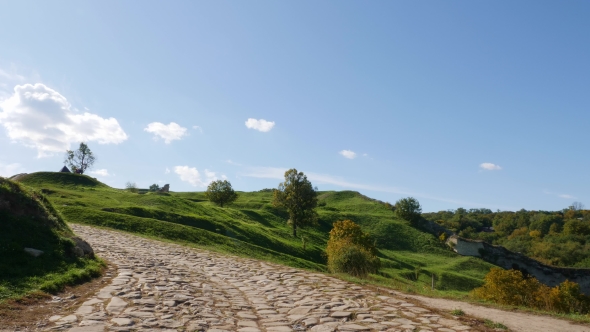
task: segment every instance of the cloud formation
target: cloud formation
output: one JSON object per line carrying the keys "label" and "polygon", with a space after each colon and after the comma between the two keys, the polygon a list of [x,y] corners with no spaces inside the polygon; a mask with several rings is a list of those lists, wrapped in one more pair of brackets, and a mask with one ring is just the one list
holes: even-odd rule
{"label": "cloud formation", "polygon": [[353,159],[357,157],[357,154],[354,152],[350,150],[343,150],[338,153],[340,154],[346,158],[349,159]]}
{"label": "cloud formation", "polygon": [[481,169],[490,171],[497,170],[501,170],[502,168],[498,165],[491,163],[487,163],[487,162],[479,165]]}
{"label": "cloud formation", "polygon": [[174,122],[169,123],[168,125],[158,122],[153,122],[148,124],[144,131],[154,134],[154,139],[162,138],[166,144],[170,144],[174,140],[180,140],[183,136],[187,136],[187,128],[181,126]]}
{"label": "cloud formation", "polygon": [[107,169],[99,169],[97,170],[88,172],[91,174],[97,176],[105,177],[109,177],[110,175]]}
{"label": "cloud formation", "polygon": [[567,199],[574,199],[577,197],[567,194],[561,194],[557,196],[559,196],[559,197]]}
{"label": "cloud formation", "polygon": [[8,177],[24,172],[24,170],[19,163],[4,164],[0,163],[0,176],[4,177]]}
{"label": "cloud formation", "polygon": [[263,119],[259,119],[259,120],[253,118],[249,118],[245,123],[246,127],[250,129],[254,129],[263,132],[267,132],[271,130],[275,125],[275,121],[267,121]]}
{"label": "cloud formation", "polygon": [[[187,182],[196,187],[205,187],[209,185],[213,181],[219,180],[218,179],[215,172],[210,171],[207,169],[204,170],[204,180],[201,175],[201,174],[195,167],[183,166],[174,166],[174,172],[179,175],[180,179],[185,182]],[[223,174],[221,178],[226,178]]]}
{"label": "cloud formation", "polygon": [[65,152],[69,148],[71,143],[96,141],[100,144],[118,144],[125,141],[128,137],[114,117],[106,119],[92,113],[87,112],[81,113],[74,109],[64,96],[41,83],[20,85],[14,86],[14,93],[8,98],[0,103],[0,123],[5,129],[8,137],[13,141],[24,145],[28,147],[37,149],[37,157],[43,157]]}

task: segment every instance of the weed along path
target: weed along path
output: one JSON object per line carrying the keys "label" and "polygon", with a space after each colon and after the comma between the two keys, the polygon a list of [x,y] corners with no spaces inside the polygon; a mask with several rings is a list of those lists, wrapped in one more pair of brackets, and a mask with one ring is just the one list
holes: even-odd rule
{"label": "weed along path", "polygon": [[[307,330],[317,332],[348,331],[437,331],[441,332],[489,330],[476,321],[468,319],[455,319],[444,313],[408,302],[406,295],[393,292],[385,296],[370,288],[363,287],[321,274],[304,271],[251,259],[239,258],[142,238],[127,234],[77,225],[70,225],[76,233],[88,241],[99,255],[117,265],[117,272],[106,276],[111,282],[73,311],[56,314],[44,328],[50,330],[79,332],[110,331],[138,331],[283,332]],[[533,331],[586,331],[564,321],[524,314],[519,324],[526,328],[513,328],[518,331],[530,331],[534,321],[547,319],[551,321]],[[503,318],[494,318],[483,312],[478,316],[502,322],[510,327],[518,326]],[[458,306],[449,304],[445,312]],[[499,310],[483,308],[492,312]]]}

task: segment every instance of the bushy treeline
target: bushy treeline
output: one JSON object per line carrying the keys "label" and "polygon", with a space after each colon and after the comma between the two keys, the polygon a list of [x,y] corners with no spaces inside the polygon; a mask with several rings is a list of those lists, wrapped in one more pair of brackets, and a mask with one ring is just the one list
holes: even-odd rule
{"label": "bushy treeline", "polygon": [[576,267],[590,267],[590,210],[584,210],[571,206],[570,208],[559,211],[528,211],[523,209],[517,212],[501,211],[493,212],[488,209],[472,209],[468,210],[461,208],[454,211],[443,211],[421,214],[426,219],[436,222],[466,238],[483,240],[489,243],[501,245],[512,251],[518,252],[550,265]]}
{"label": "bushy treeline", "polygon": [[500,304],[521,306],[562,313],[574,313],[585,314],[589,312],[590,306],[590,297],[581,293],[579,284],[565,280],[559,285],[552,288],[541,283],[536,279],[532,277],[527,277],[517,270],[506,270],[499,268],[492,268],[485,278],[485,284],[481,287],[474,289],[471,294],[476,298],[495,302]]}

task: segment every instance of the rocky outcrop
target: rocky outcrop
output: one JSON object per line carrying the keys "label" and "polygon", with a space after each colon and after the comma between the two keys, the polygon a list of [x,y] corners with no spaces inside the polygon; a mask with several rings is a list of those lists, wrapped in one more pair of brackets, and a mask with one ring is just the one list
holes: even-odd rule
{"label": "rocky outcrop", "polygon": [[482,241],[466,239],[455,235],[448,238],[446,243],[456,252],[461,255],[479,257],[488,262],[506,269],[515,269],[534,277],[547,286],[553,287],[567,280],[578,283],[583,293],[590,296],[590,269],[585,269],[558,267],[547,265],[517,252],[513,252],[501,246],[492,245]]}
{"label": "rocky outcrop", "polygon": [[162,188],[158,190],[159,192],[164,193],[168,193],[169,191],[169,184],[165,184]]}

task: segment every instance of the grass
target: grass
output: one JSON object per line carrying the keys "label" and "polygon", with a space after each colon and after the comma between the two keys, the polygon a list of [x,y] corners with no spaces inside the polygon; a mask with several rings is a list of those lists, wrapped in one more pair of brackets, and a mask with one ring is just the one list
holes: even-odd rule
{"label": "grass", "polygon": [[463,310],[459,309],[455,309],[451,311],[450,314],[454,316],[464,316],[465,314],[465,312]]}
{"label": "grass", "polygon": [[418,293],[431,292],[430,285],[434,275],[436,292],[443,293],[449,296],[466,296],[470,290],[481,285],[483,278],[492,265],[475,258],[460,256],[448,249],[434,236],[413,227],[406,221],[397,219],[386,205],[353,191],[328,191],[319,193],[318,224],[312,228],[300,229],[297,233],[305,238],[305,249],[301,238],[292,238],[292,231],[286,223],[287,213],[272,206],[272,192],[268,190],[257,192],[240,192],[237,201],[223,208],[210,203],[203,192],[135,193],[120,189],[111,188],[87,176],[64,173],[40,172],[27,175],[20,180],[24,184],[44,193],[47,198],[69,222],[105,227],[167,240],[187,243],[209,249],[263,259],[292,266],[320,271],[326,271],[324,251],[332,223],[338,220],[349,219],[358,224],[375,239],[382,264],[380,273],[369,277],[374,283],[410,289]]}
{"label": "grass", "polygon": [[500,323],[494,322],[490,320],[486,319],[485,321],[484,319],[484,325],[487,327],[497,329],[497,328],[506,330],[508,327]]}
{"label": "grass", "polygon": [[[0,302],[40,291],[52,293],[59,291],[66,286],[86,281],[101,274],[103,264],[100,260],[92,259],[78,259],[72,252],[75,243],[70,239],[74,235],[64,221],[59,213],[40,191],[31,190],[1,177],[0,179]],[[24,252],[25,247],[33,248],[44,251],[40,257],[34,257]]]}

